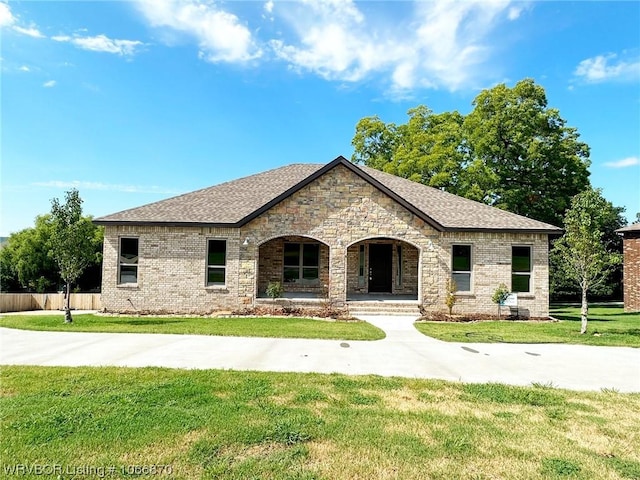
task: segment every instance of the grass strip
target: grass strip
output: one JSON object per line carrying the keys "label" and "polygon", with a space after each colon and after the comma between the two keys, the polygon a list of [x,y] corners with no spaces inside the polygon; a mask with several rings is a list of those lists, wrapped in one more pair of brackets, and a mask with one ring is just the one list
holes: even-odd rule
{"label": "grass strip", "polygon": [[190,334],[205,335],[316,339],[357,340],[378,340],[385,337],[384,332],[371,324],[360,321],[331,321],[303,318],[271,318],[235,317],[231,318],[187,317],[140,317],[106,316],[86,314],[73,316],[73,323],[65,324],[61,315],[16,315],[4,314],[0,319],[0,326],[27,330],[92,332]]}
{"label": "grass strip", "polygon": [[552,309],[551,315],[559,321],[515,321],[511,320],[470,322],[416,322],[416,328],[424,334],[444,341],[474,343],[557,343],[591,345],[640,347],[640,313],[625,313],[621,307],[601,307],[590,308],[587,334],[580,335],[580,309],[576,307],[560,307]]}

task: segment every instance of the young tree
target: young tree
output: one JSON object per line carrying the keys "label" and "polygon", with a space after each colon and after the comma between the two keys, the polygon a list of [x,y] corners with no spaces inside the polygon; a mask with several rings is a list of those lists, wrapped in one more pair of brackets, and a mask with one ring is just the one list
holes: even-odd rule
{"label": "young tree", "polygon": [[[615,231],[627,225],[624,215],[625,207],[615,207],[611,202],[606,201],[604,208],[600,213],[602,237],[602,242],[607,252],[612,253],[623,253],[622,237]],[[566,277],[558,258],[551,256],[550,261],[550,290],[551,298],[555,300],[575,298],[580,298],[581,291],[576,282]],[[590,289],[590,295],[620,299],[622,295],[622,265],[621,263],[609,270],[605,280],[594,286]]]}
{"label": "young tree", "polygon": [[70,302],[71,284],[77,280],[84,270],[96,257],[94,242],[95,238],[93,225],[90,219],[82,216],[82,201],[77,190],[73,189],[65,193],[65,203],[61,204],[58,199],[52,199],[51,220],[51,255],[59,267],[60,275],[66,285],[65,323],[72,323],[70,308]]}
{"label": "young tree", "polygon": [[551,254],[555,262],[562,270],[567,278],[573,280],[581,289],[581,334],[587,333],[588,307],[587,296],[590,290],[604,282],[610,270],[621,263],[621,254],[607,251],[603,238],[604,234],[603,228],[607,220],[608,203],[602,196],[600,190],[588,189],[574,197],[564,219],[565,233],[555,244]]}

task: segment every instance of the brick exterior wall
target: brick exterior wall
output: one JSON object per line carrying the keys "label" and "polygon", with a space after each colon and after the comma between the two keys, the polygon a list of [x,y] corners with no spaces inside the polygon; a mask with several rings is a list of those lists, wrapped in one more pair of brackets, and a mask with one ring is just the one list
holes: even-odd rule
{"label": "brick exterior wall", "polygon": [[[238,297],[238,283],[241,274],[237,260],[240,244],[238,229],[160,227],[142,226],[108,226],[104,231],[102,301],[106,311],[121,312],[183,313],[199,314],[234,308],[244,301]],[[226,286],[206,287],[207,239],[225,239],[227,244]],[[121,237],[138,237],[139,256],[137,284],[118,285],[118,269],[119,241]]]}
{"label": "brick exterior wall", "polygon": [[[532,247],[532,293],[520,296],[521,313],[536,317],[548,316],[548,251],[546,234],[463,232],[438,232],[371,185],[343,166],[338,166],[239,229],[114,226],[107,226],[105,233],[102,300],[107,311],[136,311],[190,313],[208,313],[252,304],[271,279],[282,278],[282,250],[285,237],[322,243],[320,265],[322,283],[329,285],[329,295],[337,306],[344,305],[348,292],[366,291],[366,285],[358,285],[359,245],[380,241],[403,246],[403,280],[401,286],[396,284],[397,253],[394,247],[393,293],[414,293],[427,310],[444,311],[445,283],[451,272],[451,246],[458,243],[472,245],[472,292],[460,296],[453,312],[494,313],[497,306],[491,302],[491,295],[499,283],[511,284],[511,245],[528,245]],[[133,286],[118,286],[118,243],[121,236],[139,237],[138,284]],[[227,239],[226,285],[222,287],[205,287],[207,239]]]}
{"label": "brick exterior wall", "polygon": [[633,312],[640,311],[640,233],[632,233],[628,232],[624,234],[623,243],[623,259],[624,307],[625,311]]}

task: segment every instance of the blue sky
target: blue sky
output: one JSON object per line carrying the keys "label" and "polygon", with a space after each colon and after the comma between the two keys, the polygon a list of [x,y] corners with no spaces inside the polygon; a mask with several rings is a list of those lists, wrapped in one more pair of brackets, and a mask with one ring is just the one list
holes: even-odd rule
{"label": "blue sky", "polygon": [[158,0],[104,2],[0,1],[1,55],[1,237],[33,225],[34,216],[50,211],[50,200],[74,186],[80,190],[85,213],[100,216],[294,162],[327,163],[340,154],[350,158],[355,124],[361,117],[377,115],[387,122],[405,123],[407,110],[422,103],[436,112],[457,110],[466,115],[480,90],[530,77],[546,89],[549,102],[591,147],[591,180],[615,206],[624,206],[629,221],[640,211],[640,2],[538,2],[482,1],[362,2],[315,0],[307,2]]}

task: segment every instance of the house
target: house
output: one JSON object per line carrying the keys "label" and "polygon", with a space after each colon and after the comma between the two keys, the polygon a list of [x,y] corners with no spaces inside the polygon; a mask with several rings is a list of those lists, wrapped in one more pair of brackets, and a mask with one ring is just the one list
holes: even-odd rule
{"label": "house", "polygon": [[458,286],[456,313],[496,313],[490,297],[501,282],[518,294],[518,310],[522,316],[543,317],[548,316],[548,235],[561,233],[559,228],[495,208],[367,167],[355,165],[341,156],[326,165],[294,164],[96,219],[96,223],[105,226],[102,299],[107,312],[154,312],[203,313],[248,307],[264,301],[269,282],[281,282],[287,298],[304,305],[328,298],[335,306],[353,309],[377,303],[388,310],[401,311],[401,305],[410,305],[417,313],[419,305],[428,311],[443,311],[447,279],[452,278]]}
{"label": "house", "polygon": [[640,223],[636,223],[615,231],[623,236],[623,287],[624,307],[625,311],[633,312],[640,311]]}

